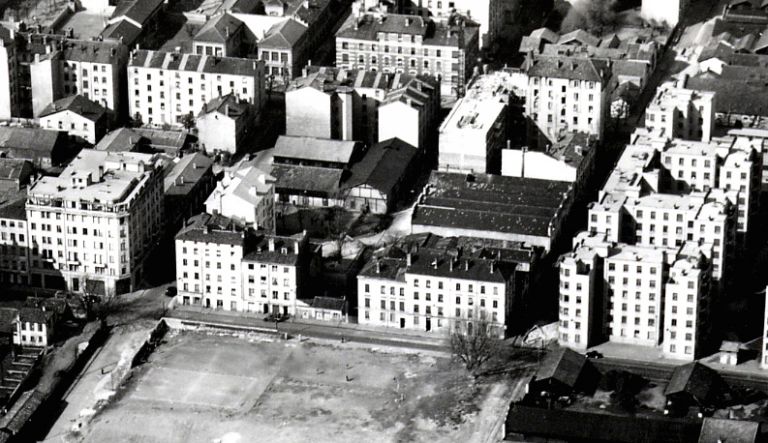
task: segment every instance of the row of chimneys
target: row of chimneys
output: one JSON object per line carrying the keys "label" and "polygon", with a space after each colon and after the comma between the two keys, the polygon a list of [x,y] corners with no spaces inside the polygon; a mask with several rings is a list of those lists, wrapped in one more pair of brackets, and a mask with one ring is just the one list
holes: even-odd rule
{"label": "row of chimneys", "polygon": [[[451,258],[448,260],[449,264],[449,269],[451,273],[456,269],[455,266],[459,260],[455,258]],[[381,273],[381,266],[380,259],[376,257],[375,262],[375,269],[377,274]],[[407,253],[406,257],[406,261],[407,267],[412,267],[412,253]],[[493,274],[495,271],[495,261],[490,261],[489,268],[490,273]],[[433,269],[437,269],[439,264],[438,259],[432,259],[431,265]],[[464,260],[463,267],[465,271],[469,271],[470,261],[468,260]]]}

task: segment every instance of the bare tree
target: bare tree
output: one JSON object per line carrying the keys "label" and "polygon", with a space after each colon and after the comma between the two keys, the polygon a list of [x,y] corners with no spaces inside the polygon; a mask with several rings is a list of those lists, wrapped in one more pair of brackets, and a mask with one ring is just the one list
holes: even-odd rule
{"label": "bare tree", "polygon": [[460,359],[465,365],[467,369],[474,375],[498,352],[501,342],[499,335],[498,327],[487,320],[487,316],[481,311],[476,314],[476,320],[459,321],[455,323],[450,336],[450,342],[452,353]]}

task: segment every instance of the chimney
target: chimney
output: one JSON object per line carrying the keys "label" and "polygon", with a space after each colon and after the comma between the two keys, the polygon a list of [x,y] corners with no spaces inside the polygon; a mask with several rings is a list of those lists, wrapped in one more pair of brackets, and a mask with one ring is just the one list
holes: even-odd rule
{"label": "chimney", "polygon": [[406,27],[410,26],[410,18],[405,18],[405,25]]}
{"label": "chimney", "polygon": [[275,241],[273,237],[270,237],[268,241],[268,245],[270,253],[275,251]]}
{"label": "chimney", "polygon": [[224,113],[228,118],[229,114],[229,104],[227,104],[229,103],[225,104],[225,111]]}
{"label": "chimney", "polygon": [[452,273],[454,269],[454,259],[452,256],[449,260],[449,269]]}
{"label": "chimney", "polygon": [[227,38],[230,36],[230,30],[229,26],[226,26],[225,29],[225,34]]}
{"label": "chimney", "polygon": [[295,255],[299,255],[300,251],[300,242],[298,241],[294,241],[294,253]]}
{"label": "chimney", "polygon": [[469,260],[465,260],[465,267],[464,265],[465,271],[467,271],[469,270]]}
{"label": "chimney", "polygon": [[409,252],[406,257],[408,267],[412,266],[412,254]]}
{"label": "chimney", "polygon": [[434,270],[438,268],[438,261],[436,258],[432,260],[431,264]]}
{"label": "chimney", "polygon": [[381,271],[380,262],[378,258],[376,258],[375,261],[375,269],[377,274],[379,274]]}
{"label": "chimney", "polygon": [[490,274],[493,274],[495,270],[494,267],[495,264],[492,260],[490,263]]}

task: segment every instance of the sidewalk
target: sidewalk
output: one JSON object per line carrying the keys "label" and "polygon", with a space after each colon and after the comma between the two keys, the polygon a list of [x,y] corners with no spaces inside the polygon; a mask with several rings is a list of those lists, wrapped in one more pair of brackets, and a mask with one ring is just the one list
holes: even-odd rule
{"label": "sidewalk", "polygon": [[357,341],[384,344],[391,344],[397,346],[412,346],[437,350],[446,350],[450,344],[447,336],[424,332],[360,325],[356,323],[331,322],[297,319],[291,319],[286,322],[278,323],[275,329],[275,322],[267,322],[263,320],[264,314],[247,313],[224,311],[216,311],[208,309],[186,306],[177,306],[168,311],[166,317],[205,324],[220,325],[228,327],[241,327],[266,332],[284,332],[322,338],[347,339],[351,341]]}

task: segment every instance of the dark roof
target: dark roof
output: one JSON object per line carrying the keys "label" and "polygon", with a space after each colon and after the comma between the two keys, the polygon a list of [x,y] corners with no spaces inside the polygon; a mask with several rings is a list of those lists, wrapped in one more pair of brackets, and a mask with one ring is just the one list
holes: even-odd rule
{"label": "dark roof", "polygon": [[15,149],[33,151],[50,157],[56,147],[62,144],[66,141],[66,133],[62,131],[54,131],[36,128],[22,128],[0,127],[0,149]]}
{"label": "dark roof", "polygon": [[93,149],[120,152],[125,151],[142,150],[142,146],[148,149],[154,149],[173,152],[182,149],[185,145],[189,136],[187,132],[183,131],[176,131],[145,128],[128,128],[124,127],[112,131],[106,134],[96,145]]}
{"label": "dark roof", "polygon": [[406,73],[387,73],[380,71],[370,71],[355,69],[345,69],[336,67],[312,65],[306,68],[308,74],[294,79],[287,88],[288,92],[305,87],[311,87],[324,92],[333,92],[340,88],[367,88],[389,90],[404,87],[415,78]]}
{"label": "dark roof", "polygon": [[67,111],[73,112],[92,121],[98,121],[106,113],[106,109],[100,105],[78,94],[73,96],[66,97],[55,101],[47,106],[38,117],[43,117],[60,112]]}
{"label": "dark roof", "polygon": [[165,168],[167,172],[165,178],[165,195],[188,195],[192,190],[205,175],[210,172],[214,161],[200,152],[195,152],[186,155],[173,164],[172,168]]}
{"label": "dark roof", "polygon": [[127,20],[120,20],[120,21],[110,24],[102,31],[101,36],[105,39],[120,40],[121,37],[124,45],[133,45],[141,34],[142,28]]}
{"label": "dark roof", "polygon": [[44,324],[49,322],[53,316],[54,312],[40,308],[32,307],[24,307],[19,310],[19,318],[21,322],[26,322],[40,324]]}
{"label": "dark roof", "polygon": [[500,232],[548,237],[550,223],[560,211],[560,207],[569,195],[571,188],[571,183],[525,178],[509,177],[486,174],[468,174],[433,171],[423,201],[415,207],[412,220],[414,224]]}
{"label": "dark roof", "polygon": [[340,30],[336,33],[337,38],[346,38],[360,40],[377,41],[379,32],[423,36],[423,45],[459,47],[462,41],[458,34],[464,32],[464,44],[472,40],[478,32],[478,28],[474,26],[467,26],[463,27],[453,26],[426,20],[419,16],[392,14],[386,14],[383,19],[367,14],[355,21],[348,22],[348,26]]}
{"label": "dark roof", "polygon": [[698,362],[693,362],[688,364],[676,367],[664,392],[665,396],[687,393],[700,404],[708,400],[719,377],[716,371]]}
{"label": "dark roof", "polygon": [[238,100],[238,98],[232,93],[223,96],[219,96],[207,102],[199,114],[199,116],[214,112],[225,114],[229,117],[236,119],[241,116],[246,114],[250,106],[247,102]]}
{"label": "dark roof", "polygon": [[[264,235],[257,239],[255,245],[243,258],[244,262],[248,261],[253,262],[295,266],[299,262],[300,254],[296,254],[296,244],[300,245],[303,240],[302,236],[289,237],[269,235]],[[270,240],[274,245],[273,250],[270,251]]]}
{"label": "dark roof", "polygon": [[371,278],[378,278],[390,280],[402,280],[404,273],[419,275],[496,283],[505,283],[516,266],[509,263],[499,263],[495,260],[490,260],[466,257],[455,258],[442,254],[437,254],[431,251],[423,251],[411,254],[411,266],[407,266],[407,258],[379,257],[374,257],[364,266],[359,275]]}
{"label": "dark roof", "polygon": [[282,191],[291,191],[308,192],[327,196],[331,196],[339,192],[344,171],[336,168],[275,164],[270,174],[276,178],[275,188],[277,192]]}
{"label": "dark roof", "polygon": [[268,31],[266,35],[259,43],[259,47],[281,49],[292,49],[307,30],[308,27],[292,18],[274,24]]}
{"label": "dark roof", "polygon": [[317,296],[312,300],[311,306],[316,309],[343,311],[346,304],[346,300],[342,298],[324,297]]}
{"label": "dark roof", "polygon": [[[548,409],[512,404],[506,420],[506,432],[513,436],[521,434],[526,437],[539,437],[536,441],[545,437],[556,441],[605,443],[632,443],[643,442],[666,443],[682,443],[695,441],[698,436],[700,427],[699,423],[682,418],[671,418],[646,415],[620,415],[597,410],[587,412],[568,409]],[[516,436],[510,441],[520,441]]]}
{"label": "dark roof", "polygon": [[28,297],[25,301],[25,306],[31,308],[45,308],[46,311],[50,311],[58,315],[64,314],[68,308],[68,304],[66,300],[61,298],[51,298],[35,297]]}
{"label": "dark roof", "polygon": [[[714,73],[705,73],[689,78],[686,83],[686,88],[691,89],[715,92],[717,97],[715,101],[715,111],[719,113],[768,116],[768,91],[765,87],[762,79],[750,79],[748,74],[742,75],[729,75],[729,71],[742,71],[750,68],[730,66],[723,66],[723,75],[718,75]],[[755,70],[755,75],[760,76],[759,71]]]}
{"label": "dark roof", "polygon": [[536,381],[551,380],[555,380],[571,388],[575,387],[577,381],[586,363],[586,357],[568,348],[559,348],[549,352],[542,362],[535,376]]}
{"label": "dark roof", "polygon": [[220,57],[192,54],[182,54],[170,52],[143,50],[133,51],[133,57],[129,63],[130,67],[161,69],[171,71],[187,71],[205,73],[238,75],[243,76],[256,76],[259,70],[259,65],[264,63],[259,60],[229,57]]}
{"label": "dark roof", "polygon": [[397,183],[401,180],[417,153],[417,149],[411,145],[397,138],[392,138],[373,145],[365,154],[362,160],[351,167],[351,176],[345,183],[345,188],[351,188],[362,185],[367,185],[385,194],[389,194]]}
{"label": "dark roof", "polygon": [[111,19],[119,18],[123,16],[129,18],[142,25],[144,25],[157,9],[158,10],[165,0],[121,0],[117,5],[111,17]]}
{"label": "dark roof", "polygon": [[562,79],[602,82],[604,83],[611,75],[610,65],[608,60],[579,57],[555,56],[547,56],[541,55],[535,57],[532,62],[528,67],[528,77],[535,77],[564,78]]}
{"label": "dark roof", "polygon": [[404,281],[404,276],[406,269],[407,263],[405,259],[395,258],[387,258],[382,258],[369,260],[360,271],[358,275],[364,277],[405,282]]}
{"label": "dark roof", "polygon": [[11,434],[18,434],[29,421],[32,416],[38,409],[42,403],[45,397],[43,393],[36,389],[24,392],[18,399],[3,420],[5,424],[3,428],[11,432]]}
{"label": "dark roof", "polygon": [[612,69],[615,75],[624,76],[645,77],[650,70],[650,66],[646,63],[642,61],[630,60],[618,60],[614,62]]}
{"label": "dark roof", "polygon": [[705,417],[703,421],[698,443],[718,443],[722,442],[735,443],[754,443],[757,439],[760,427],[760,423],[751,421],[741,420],[732,420],[709,417]]}
{"label": "dark roof", "polygon": [[214,215],[203,213],[195,216],[186,221],[185,225],[176,236],[176,240],[218,244],[245,245],[245,234],[233,220],[220,215]]}
{"label": "dark roof", "polygon": [[231,35],[235,33],[243,24],[240,20],[228,13],[224,13],[209,20],[203,25],[194,37],[195,41],[222,43],[226,43],[229,39]]}
{"label": "dark roof", "polygon": [[25,207],[26,201],[26,190],[9,195],[4,195],[0,196],[0,218],[7,219],[26,220],[26,211]]}
{"label": "dark roof", "polygon": [[125,45],[115,41],[100,41],[84,40],[64,39],[61,44],[60,51],[55,51],[48,54],[42,53],[40,58],[51,57],[59,57],[65,60],[107,64],[115,64],[120,60],[126,58],[128,50]]}
{"label": "dark roof", "polygon": [[22,176],[25,172],[25,168],[29,172],[31,172],[32,166],[29,160],[8,158],[0,158],[0,180],[23,181],[27,178]]}

